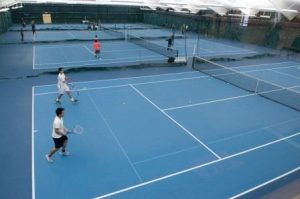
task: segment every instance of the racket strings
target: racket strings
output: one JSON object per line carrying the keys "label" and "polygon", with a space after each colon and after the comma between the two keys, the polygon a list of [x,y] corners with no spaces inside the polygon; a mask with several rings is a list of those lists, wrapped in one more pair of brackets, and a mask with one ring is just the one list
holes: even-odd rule
{"label": "racket strings", "polygon": [[79,126],[81,125],[77,125],[73,128],[73,132],[79,134],[83,132],[83,127]]}

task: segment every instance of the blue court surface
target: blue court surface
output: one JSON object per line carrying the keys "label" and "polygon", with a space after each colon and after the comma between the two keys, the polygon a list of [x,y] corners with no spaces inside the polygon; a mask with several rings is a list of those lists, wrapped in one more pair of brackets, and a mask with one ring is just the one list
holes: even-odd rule
{"label": "blue court surface", "polygon": [[[34,198],[152,198],[237,198],[291,173],[299,171],[300,159],[300,112],[255,94],[246,91],[196,71],[188,71],[176,73],[80,82],[75,83],[74,93],[78,93],[79,102],[75,104],[70,103],[65,95],[61,103],[65,110],[64,122],[67,127],[79,124],[83,126],[85,131],[82,135],[69,135],[69,149],[71,156],[65,157],[55,154],[54,163],[49,165],[44,156],[53,145],[51,137],[51,125],[54,118],[54,111],[57,106],[54,102],[57,94],[56,85],[33,86],[32,91],[33,99],[32,120],[32,188]],[[268,78],[273,75],[280,75],[289,82],[288,86],[299,88],[298,62],[274,62],[260,66],[256,65],[232,66],[237,69],[252,73],[258,77]]]}
{"label": "blue court surface", "polygon": [[[128,40],[123,40],[119,41],[102,41],[102,51],[101,49],[100,59],[95,59],[93,49],[93,42],[78,42],[70,44],[69,43],[63,44],[60,43],[56,44],[41,44],[33,46],[33,69],[46,69],[57,68],[63,65],[65,67],[89,67],[98,66],[106,67],[108,66],[113,67],[125,65],[136,65],[152,63],[166,63],[168,58],[159,53],[137,45]],[[200,50],[197,54],[195,45],[197,39],[188,39],[186,47],[184,43],[184,39],[175,39],[174,48],[179,50],[179,57],[184,57],[186,56],[191,57],[196,54],[204,57],[223,56],[255,55],[262,52],[260,52],[249,49],[231,45],[208,40],[201,40],[200,46],[201,46]],[[160,51],[166,47],[166,42],[163,38],[159,40],[151,40],[152,43],[157,44],[157,46],[151,48],[156,48]],[[202,50],[203,47],[207,50]],[[185,46],[187,50],[185,53]],[[126,48],[126,51],[122,50]]]}
{"label": "blue court surface", "polygon": [[[189,32],[184,36],[176,29],[173,53],[179,51],[174,63],[169,63],[167,44],[166,40],[172,33],[171,29],[144,24],[105,24],[103,29],[95,31],[86,30],[87,24],[65,24],[37,25],[37,35],[33,36],[27,24],[24,45],[20,40],[19,25],[12,26],[10,30],[0,36],[1,80],[0,86],[3,90],[2,100],[3,120],[9,118],[9,122],[3,122],[4,132],[2,139],[3,150],[1,154],[8,159],[2,163],[3,179],[3,198],[61,199],[104,198],[137,199],[143,198],[156,199],[187,199],[259,198],[261,192],[273,192],[275,182],[285,186],[285,179],[300,173],[300,77],[300,64],[299,57],[285,56],[284,52],[246,43],[208,37]],[[58,67],[64,67],[67,75],[71,77],[72,91],[79,102],[74,104],[70,102],[67,96],[62,97],[62,105],[65,109],[64,124],[71,129],[77,123],[85,129],[83,135],[69,135],[68,150],[72,153],[67,158],[55,153],[53,164],[48,163],[45,156],[53,146],[52,135],[52,125],[55,115],[57,91],[57,71]],[[264,82],[285,91],[277,95],[276,89],[272,97],[280,100],[268,99],[255,92],[249,92],[201,72],[197,71],[197,56],[218,63],[237,74],[242,74],[259,82]],[[94,57],[93,41],[97,34],[102,46],[100,60]],[[222,76],[224,71],[211,69]],[[247,84],[243,80],[238,78],[242,84]],[[142,39],[134,40],[135,36]],[[106,30],[111,28],[117,31]]]}
{"label": "blue court surface", "polygon": [[[69,23],[67,24],[38,24],[36,27],[37,30],[86,30],[90,27],[89,26],[88,24],[73,24]],[[106,23],[101,25],[105,28],[118,29],[153,29],[155,28],[160,29],[161,27],[153,25],[140,23]],[[21,28],[23,28],[19,25],[13,24],[9,29],[9,31],[20,31]],[[31,31],[31,24],[27,24],[22,30]]]}
{"label": "blue court surface", "polygon": [[147,49],[143,48],[132,43],[127,41],[101,41],[102,48],[99,60],[94,57],[93,42],[81,42],[73,44],[54,44],[48,45],[44,44],[38,45],[33,46],[33,69],[45,69],[58,68],[62,66],[67,67],[85,67],[98,66],[108,67],[106,66],[115,67],[119,67],[123,65],[138,65],[144,63],[167,62],[167,58],[162,55]]}
{"label": "blue court surface", "polygon": [[[185,56],[186,54],[190,57],[194,55],[198,55],[204,57],[224,56],[235,55],[235,56],[240,55],[250,55],[248,56],[254,55],[260,52],[261,50],[256,48],[255,50],[249,49],[249,46],[245,48],[246,47],[239,47],[238,45],[234,44],[227,44],[223,42],[218,42],[213,40],[205,39],[199,39],[199,40],[194,36],[195,37],[190,36],[186,40],[183,38],[178,38],[174,40],[174,48],[179,50],[179,56]],[[162,45],[166,45],[167,41],[165,39],[162,39],[158,40],[151,41],[153,42]]]}

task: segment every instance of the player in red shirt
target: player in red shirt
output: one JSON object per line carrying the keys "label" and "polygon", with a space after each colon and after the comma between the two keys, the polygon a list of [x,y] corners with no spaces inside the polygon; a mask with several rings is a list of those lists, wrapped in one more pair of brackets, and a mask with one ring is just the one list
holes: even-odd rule
{"label": "player in red shirt", "polygon": [[100,58],[99,54],[100,55],[101,46],[99,41],[98,40],[94,40],[94,45],[93,43],[95,53],[95,57],[98,58]]}

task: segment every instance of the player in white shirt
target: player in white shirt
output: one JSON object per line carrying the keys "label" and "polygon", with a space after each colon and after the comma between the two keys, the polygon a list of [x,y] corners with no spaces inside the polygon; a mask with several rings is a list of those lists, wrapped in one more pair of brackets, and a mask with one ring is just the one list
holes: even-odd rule
{"label": "player in white shirt", "polygon": [[57,87],[58,85],[59,94],[56,100],[56,103],[61,104],[60,100],[62,96],[63,96],[65,92],[67,93],[69,97],[72,102],[77,102],[78,100],[73,97],[67,82],[67,78],[64,73],[64,69],[63,68],[59,68],[58,71],[59,72],[58,77],[58,83]]}
{"label": "player in white shirt", "polygon": [[52,157],[60,148],[62,149],[60,153],[60,154],[65,156],[69,155],[69,152],[66,151],[67,143],[68,143],[68,139],[67,135],[68,129],[65,128],[63,122],[64,112],[64,108],[60,107],[56,109],[56,116],[53,122],[53,124],[52,137],[54,142],[54,146],[46,156],[46,160],[47,158],[48,162],[53,163],[53,161]]}

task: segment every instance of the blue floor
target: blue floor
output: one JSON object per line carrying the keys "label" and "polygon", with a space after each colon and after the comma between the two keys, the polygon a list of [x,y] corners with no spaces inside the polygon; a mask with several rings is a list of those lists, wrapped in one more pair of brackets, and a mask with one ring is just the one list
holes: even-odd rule
{"label": "blue floor", "polygon": [[[63,198],[91,198],[111,195],[112,198],[188,198],[228,198],[299,167],[300,161],[299,150],[300,112],[250,93],[197,72],[184,72],[174,74],[85,82],[78,82],[77,87],[80,91],[78,104],[71,104],[65,96],[62,106],[66,109],[65,120],[66,125],[82,124],[86,132],[80,136],[70,136],[70,150],[73,155],[66,157],[54,156],[55,163],[50,165],[43,157],[52,146],[50,125],[54,117],[56,89],[54,85],[49,85],[34,87],[34,180],[35,194],[36,198],[53,198],[59,195]],[[61,182],[58,189],[52,181]],[[276,169],[271,166],[276,164]],[[55,188],[56,192],[51,191]]]}
{"label": "blue floor", "polygon": [[[162,55],[136,45],[130,42],[124,41],[102,41],[101,44],[101,48],[100,59],[96,59],[94,55],[93,44],[92,42],[84,42],[73,44],[67,44],[37,45],[33,47],[33,69],[56,69],[62,66],[66,67],[90,67],[94,66],[99,67],[99,66],[106,67],[118,67],[124,64],[131,65],[138,65],[142,63],[151,63],[160,62],[167,63],[167,58]],[[125,51],[120,49],[128,49]]]}
{"label": "blue floor", "polygon": [[[256,192],[261,185],[268,184],[290,173],[299,172],[300,115],[298,111],[192,70],[190,66],[179,65],[165,66],[167,58],[158,53],[145,49],[126,40],[121,40],[104,31],[85,31],[85,25],[68,24],[70,25],[37,26],[38,32],[34,39],[30,30],[25,32],[25,42],[21,46],[20,35],[17,26],[12,27],[11,31],[0,36],[0,87],[2,91],[0,108],[3,112],[0,122],[2,127],[0,159],[1,163],[0,198],[125,198],[235,198],[240,195]],[[54,102],[57,92],[57,67],[65,67],[67,72],[79,93],[79,104],[71,104],[65,95],[62,102],[66,109],[65,124],[69,127],[75,124],[81,124],[85,130],[84,135],[70,135],[69,149],[72,154],[68,157],[62,157],[57,153],[54,158],[55,163],[51,165],[45,160],[45,155],[53,145],[51,138],[51,128],[57,106]],[[300,89],[300,60],[280,56],[276,57],[266,57],[262,59],[239,59],[223,64],[254,77],[291,90],[299,95]],[[196,34],[188,34],[186,53],[183,38],[175,38],[175,45],[181,57],[197,54],[206,58],[232,55],[252,56],[273,53],[273,50],[253,45],[219,39],[201,38],[198,43]],[[170,30],[136,24],[126,24],[142,37],[147,36],[150,28],[153,38],[149,41],[164,46],[168,43],[164,39],[155,37],[166,37]],[[91,41],[97,32],[103,46],[100,61],[94,58]],[[286,96],[291,100],[297,99]]]}
{"label": "blue floor", "polygon": [[[117,67],[124,64],[133,65],[155,63],[167,63],[167,58],[161,54],[134,44],[130,41],[101,41],[102,47],[100,59],[95,59],[93,49],[92,42],[82,42],[74,44],[44,44],[33,46],[33,69],[46,69],[57,68],[62,65],[65,67],[80,67],[84,66],[86,67],[99,66],[108,67],[106,66]],[[208,41],[203,41],[203,47],[207,50],[202,50],[197,54],[204,57],[216,56],[237,55],[241,54],[246,55],[254,55],[260,53],[256,51],[244,49],[239,47],[229,46],[225,44]],[[176,39],[175,48],[179,50],[179,57],[185,57],[185,52],[184,39]],[[190,39],[187,48],[187,56],[190,57],[195,54],[195,46],[193,45],[196,41],[196,39]],[[155,40],[151,42],[158,44],[158,50],[166,46],[166,40]],[[220,50],[212,50],[215,48]],[[119,49],[127,49],[126,51]]]}

